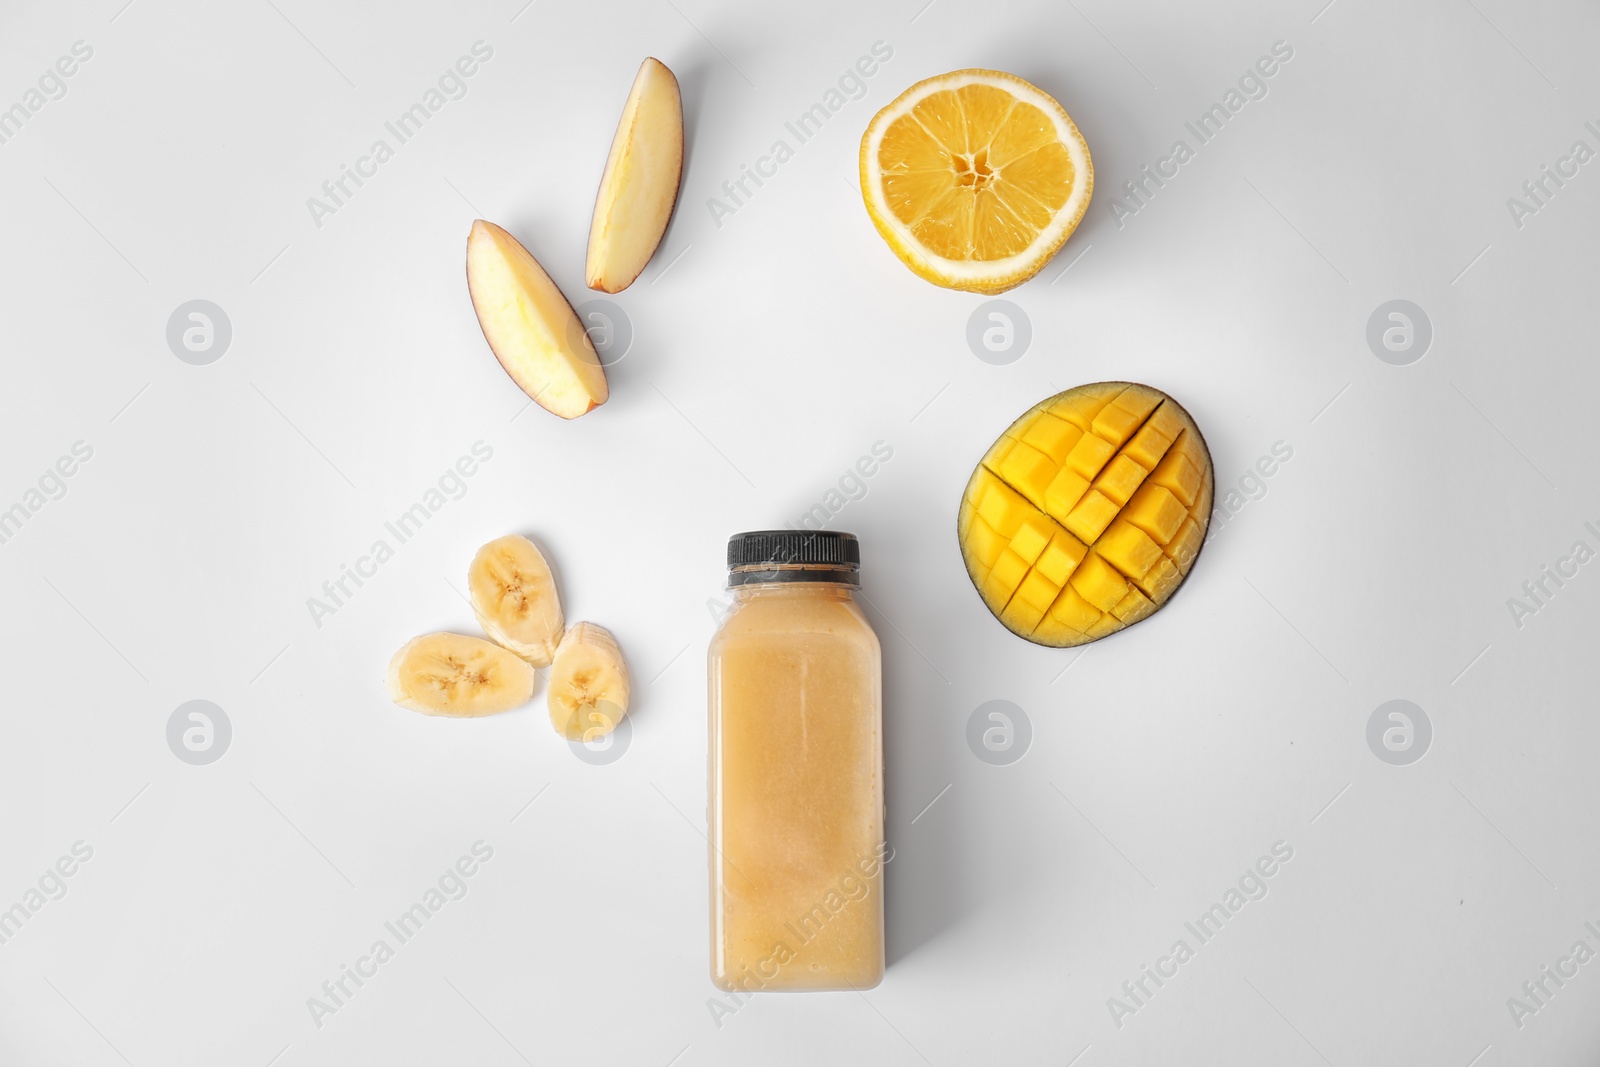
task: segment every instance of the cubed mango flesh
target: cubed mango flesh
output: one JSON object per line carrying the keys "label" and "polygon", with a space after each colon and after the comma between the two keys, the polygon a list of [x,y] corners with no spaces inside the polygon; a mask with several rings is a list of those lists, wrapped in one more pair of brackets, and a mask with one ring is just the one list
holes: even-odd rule
{"label": "cubed mango flesh", "polygon": [[1213,466],[1202,436],[1188,413],[1170,397],[1147,386],[1111,382],[1079,387],[1043,401],[1019,418],[989,450],[966,486],[958,516],[958,532],[964,562],[986,605],[1008,628],[1031,641],[1057,647],[1081,645],[1126,628],[1160,610],[1188,574],[1204,541],[1213,495]]}
{"label": "cubed mango flesh", "polygon": [[1127,578],[1091,549],[1080,566],[1075,569],[1069,581],[1073,588],[1087,601],[1103,611],[1108,611],[1126,596],[1128,588]]}
{"label": "cubed mango flesh", "polygon": [[1163,545],[1170,543],[1189,514],[1180,501],[1165,487],[1153,483],[1140,487],[1124,510],[1123,517]]}
{"label": "cubed mango flesh", "polygon": [[1104,467],[1093,483],[1093,487],[1120,506],[1128,502],[1145,478],[1149,470],[1124,453],[1116,456]]}
{"label": "cubed mango flesh", "polygon": [[1163,558],[1162,545],[1153,540],[1146,532],[1124,519],[1119,518],[1112,523],[1095,545],[1095,551],[1124,575],[1131,578],[1141,578]]}
{"label": "cubed mango flesh", "polygon": [[1082,436],[1069,454],[1065,465],[1085,479],[1093,479],[1105,464],[1116,452],[1116,444],[1091,433]]}
{"label": "cubed mango flesh", "polygon": [[1068,515],[1064,523],[1066,528],[1086,543],[1093,543],[1103,532],[1119,510],[1119,504],[1095,489],[1090,489]]}
{"label": "cubed mango flesh", "polygon": [[1051,515],[1070,513],[1088,490],[1090,481],[1067,467],[1062,467],[1046,492],[1044,510]]}
{"label": "cubed mango flesh", "polygon": [[996,473],[1009,485],[1019,492],[1037,507],[1042,507],[1045,500],[1045,492],[1059,469],[1059,464],[1048,456],[1025,442],[1016,442],[1003,459],[995,468]]}
{"label": "cubed mango flesh", "polygon": [[1072,449],[1083,435],[1083,431],[1065,420],[1053,416],[1035,420],[1024,432],[1022,441],[1050,457],[1057,467],[1061,466]]}

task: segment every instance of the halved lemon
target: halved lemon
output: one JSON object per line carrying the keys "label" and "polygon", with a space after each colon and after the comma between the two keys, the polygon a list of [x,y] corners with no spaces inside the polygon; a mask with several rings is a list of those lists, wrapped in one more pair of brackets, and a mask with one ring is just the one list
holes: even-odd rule
{"label": "halved lemon", "polygon": [[859,176],[867,211],[891,249],[914,273],[940,286],[989,294],[1003,292],[1035,276],[1082,220],[1093,190],[1093,167],[1087,144],[1067,112],[1051,96],[1021,78],[996,70],[966,69],[927,79],[912,86],[874,116],[862,139]]}

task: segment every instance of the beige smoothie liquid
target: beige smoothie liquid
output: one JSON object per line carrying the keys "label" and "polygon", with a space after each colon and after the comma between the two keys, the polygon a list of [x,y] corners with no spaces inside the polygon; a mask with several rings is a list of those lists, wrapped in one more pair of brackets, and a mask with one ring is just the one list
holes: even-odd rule
{"label": "beige smoothie liquid", "polygon": [[879,983],[884,970],[883,865],[889,855],[883,841],[880,644],[855,598],[860,550],[852,534],[777,531],[738,535],[728,545],[732,605],[709,650],[709,812],[712,978],[719,987],[749,991],[866,989]]}

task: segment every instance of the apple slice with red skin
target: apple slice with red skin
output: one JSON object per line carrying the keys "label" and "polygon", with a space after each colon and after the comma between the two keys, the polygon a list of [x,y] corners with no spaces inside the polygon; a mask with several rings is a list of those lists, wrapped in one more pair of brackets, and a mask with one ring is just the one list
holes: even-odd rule
{"label": "apple slice with red skin", "polygon": [[680,88],[673,73],[655,58],[644,59],[629,93],[609,155],[596,200],[587,253],[586,284],[596,290],[614,294],[628,287],[639,276],[660,245],[678,197],[684,152],[684,128]]}
{"label": "apple slice with red skin", "polygon": [[609,394],[605,373],[588,334],[560,289],[521,243],[499,226],[477,219],[467,241],[467,278],[473,306],[489,346],[510,377],[527,395],[551,413],[571,420],[606,402]]}

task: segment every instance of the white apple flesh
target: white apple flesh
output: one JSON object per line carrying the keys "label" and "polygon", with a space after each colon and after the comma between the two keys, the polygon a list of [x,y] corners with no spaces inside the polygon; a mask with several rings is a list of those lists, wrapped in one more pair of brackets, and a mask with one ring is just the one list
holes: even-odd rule
{"label": "white apple flesh", "polygon": [[587,252],[586,285],[596,290],[614,294],[628,287],[644,269],[661,243],[678,195],[682,171],[684,140],[682,104],[678,82],[670,70],[656,59],[646,58],[638,71],[619,122],[597,197]]}
{"label": "white apple flesh", "polygon": [[527,395],[553,414],[571,420],[606,402],[609,392],[604,370],[588,334],[562,292],[525,247],[499,226],[477,219],[467,241],[467,278],[473,306],[489,347],[508,374]]}

